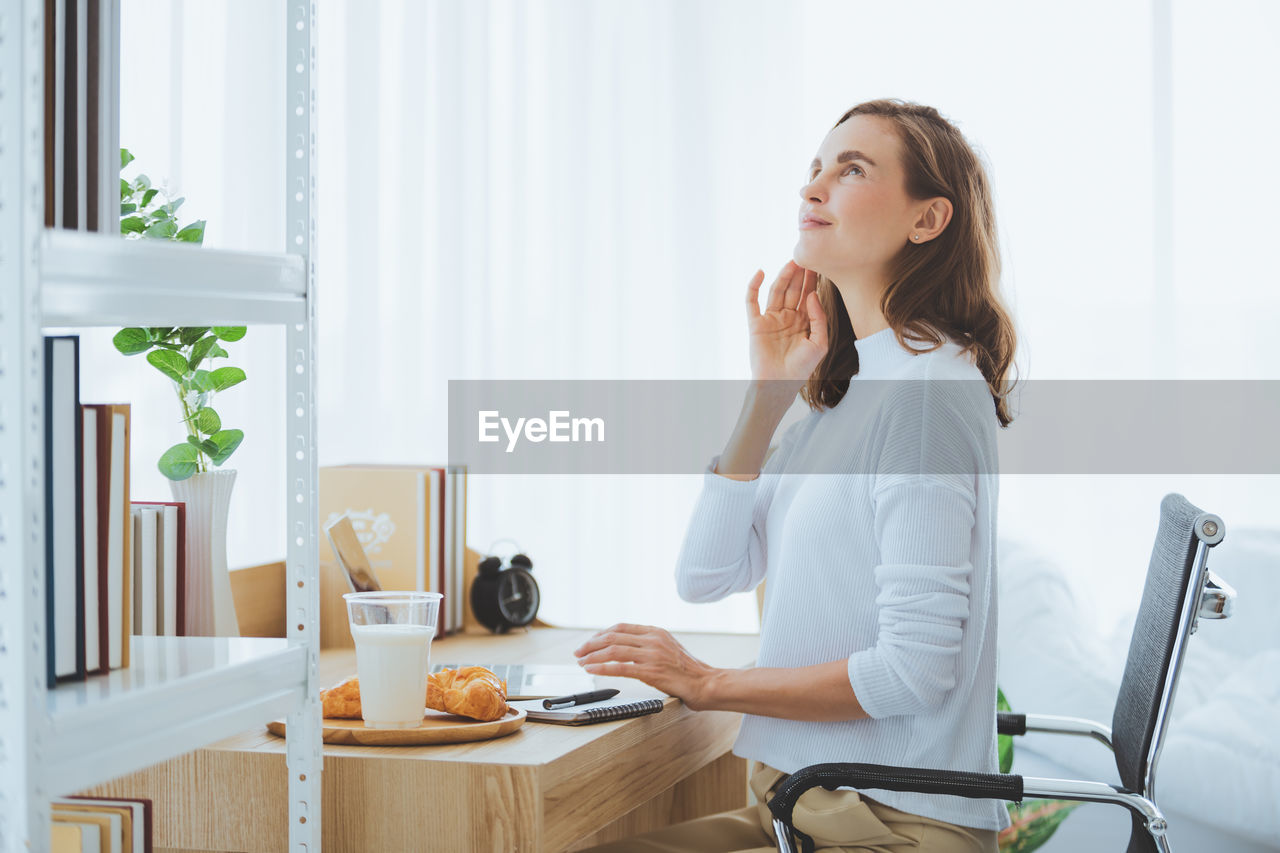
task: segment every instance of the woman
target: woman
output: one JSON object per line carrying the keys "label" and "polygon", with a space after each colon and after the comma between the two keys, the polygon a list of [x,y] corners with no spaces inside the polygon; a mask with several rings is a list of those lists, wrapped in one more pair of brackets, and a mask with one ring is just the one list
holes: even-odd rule
{"label": "woman", "polygon": [[[663,629],[622,624],[598,633],[575,652],[587,672],[637,678],[699,709],[724,709],[745,714],[734,753],[761,763],[750,783],[762,803],[782,776],[814,763],[839,760],[996,773],[996,428],[1009,425],[1007,378],[1015,345],[1013,326],[998,297],[999,259],[991,195],[984,167],[960,132],[933,109],[892,99],[861,104],[843,115],[823,141],[801,193],[800,232],[794,255],[773,284],[763,313],[757,299],[763,271],[751,278],[746,298],[753,382],[726,450],[709,465],[677,566],[678,591],[688,601],[710,601],[753,588],[767,578],[757,667],[722,671],[693,658]],[[813,790],[802,798],[795,823],[829,851],[996,851],[996,833],[1009,824],[1005,806],[997,801],[904,793]],[[760,806],[689,822],[599,850],[773,850],[768,810]],[[787,430],[761,472],[770,439],[798,391],[813,411]]]}

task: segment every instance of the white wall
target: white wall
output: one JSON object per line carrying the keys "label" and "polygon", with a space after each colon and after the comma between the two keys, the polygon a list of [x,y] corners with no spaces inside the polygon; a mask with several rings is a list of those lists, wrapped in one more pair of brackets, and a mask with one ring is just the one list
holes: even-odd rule
{"label": "white wall", "polygon": [[[802,173],[832,121],[857,101],[889,95],[932,104],[954,120],[989,160],[1005,260],[1005,285],[1019,327],[1021,375],[1028,378],[1280,378],[1271,331],[1280,319],[1280,278],[1266,255],[1268,215],[1280,181],[1269,157],[1280,127],[1266,82],[1276,80],[1280,10],[1261,0],[1173,4],[1172,168],[1154,171],[1151,6],[1089,0],[1055,8],[1017,2],[878,4],[776,0],[650,0],[646,2],[387,0],[379,3],[322,3],[319,10],[320,462],[442,460],[446,457],[445,387],[450,378],[733,378],[748,371],[739,296],[757,266],[772,274],[791,254]],[[276,4],[127,2],[121,137],[153,177],[165,176],[188,200],[185,213],[209,219],[206,245],[275,250],[282,244],[282,60]],[[470,544],[512,535],[532,554],[544,592],[544,617],[569,625],[645,620],[682,628],[752,630],[755,604],[748,595],[710,607],[677,601],[670,574],[699,481],[690,478],[474,478]],[[1276,478],[1169,477],[1005,478],[1000,531],[1056,550],[1088,587],[1107,587],[1099,612],[1116,619],[1140,587],[1161,494],[1175,489],[1233,524],[1276,524]],[[251,379],[218,402],[225,421],[245,428],[229,555],[234,566],[278,558],[284,549],[278,329],[257,329],[232,351]],[[136,493],[162,498],[168,487],[153,467],[161,449],[178,440],[168,388],[144,363],[120,364],[103,335],[94,338],[104,357],[85,369],[92,398],[134,400]],[[1160,239],[1152,198],[1158,188],[1173,194],[1173,235]],[[1173,279],[1157,280],[1157,251],[1172,257]]]}

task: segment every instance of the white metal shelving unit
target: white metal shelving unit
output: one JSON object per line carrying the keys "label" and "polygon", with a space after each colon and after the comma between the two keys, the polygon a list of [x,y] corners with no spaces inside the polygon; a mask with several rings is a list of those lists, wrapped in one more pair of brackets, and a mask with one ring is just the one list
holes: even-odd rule
{"label": "white metal shelving unit", "polygon": [[[248,253],[131,241],[105,235],[43,229],[43,0],[0,0],[0,853],[48,850],[50,800],[198,748],[237,732],[287,714],[287,762],[290,824],[289,851],[320,851],[321,753],[318,687],[318,550],[316,510],[314,331],[315,0],[287,0],[286,245],[280,254]],[[83,326],[264,324],[286,326],[288,465],[287,637],[283,639],[199,638],[133,638],[131,668],[46,690],[42,329]]]}

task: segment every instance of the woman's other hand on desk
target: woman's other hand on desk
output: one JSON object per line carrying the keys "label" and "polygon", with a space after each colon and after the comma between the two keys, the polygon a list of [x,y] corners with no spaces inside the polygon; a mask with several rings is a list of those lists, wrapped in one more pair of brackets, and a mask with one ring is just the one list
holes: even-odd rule
{"label": "woman's other hand on desk", "polygon": [[635,678],[671,696],[677,697],[693,710],[704,710],[703,698],[709,681],[718,670],[695,658],[666,630],[652,626],[619,624],[595,634],[574,652],[579,664],[588,672],[594,675]]}
{"label": "woman's other hand on desk", "polygon": [[586,671],[595,675],[635,678],[683,701],[691,710],[723,710],[796,720],[819,721],[844,721],[868,717],[850,684],[847,658],[803,667],[727,669],[713,667],[691,656],[667,630],[651,626],[620,624],[594,635],[573,653]]}

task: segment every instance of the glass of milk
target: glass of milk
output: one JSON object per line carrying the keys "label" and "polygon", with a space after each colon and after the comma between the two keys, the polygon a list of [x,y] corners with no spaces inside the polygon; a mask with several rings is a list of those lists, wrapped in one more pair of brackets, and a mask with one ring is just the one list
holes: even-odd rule
{"label": "glass of milk", "polygon": [[351,633],[355,642],[362,714],[366,727],[392,729],[418,727],[424,716],[431,641],[435,633],[442,594],[432,592],[406,592],[375,591],[345,594]]}

